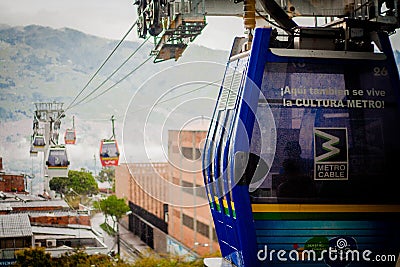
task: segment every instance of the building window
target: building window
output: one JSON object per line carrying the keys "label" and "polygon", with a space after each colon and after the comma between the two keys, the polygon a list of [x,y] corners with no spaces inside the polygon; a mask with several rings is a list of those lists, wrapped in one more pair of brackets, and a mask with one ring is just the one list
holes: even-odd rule
{"label": "building window", "polygon": [[210,236],[209,235],[209,226],[199,221],[197,221],[197,232],[206,237]]}
{"label": "building window", "polygon": [[194,222],[193,218],[187,215],[183,214],[182,213],[182,217],[183,225],[184,225],[190,228],[190,229],[194,229]]}
{"label": "building window", "polygon": [[195,187],[193,183],[182,180],[181,182],[182,188],[183,186],[182,190],[187,193],[192,195],[196,194],[197,196],[202,198],[207,199],[206,192],[204,187],[196,184]]}
{"label": "building window", "polygon": [[213,241],[218,242],[218,239],[215,228],[213,228],[212,231],[212,237]]}
{"label": "building window", "polygon": [[184,157],[189,160],[199,160],[201,156],[201,152],[200,149],[191,147],[181,147],[181,152]]}

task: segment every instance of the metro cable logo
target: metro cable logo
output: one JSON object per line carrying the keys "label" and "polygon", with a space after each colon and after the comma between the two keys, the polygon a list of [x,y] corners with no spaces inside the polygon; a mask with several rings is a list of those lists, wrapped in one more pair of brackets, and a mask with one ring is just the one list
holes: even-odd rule
{"label": "metro cable logo", "polygon": [[314,128],[314,180],[348,180],[348,149],[347,128]]}
{"label": "metro cable logo", "polygon": [[322,148],[328,152],[319,156],[318,155],[315,159],[316,162],[324,161],[340,153],[340,149],[333,146],[333,145],[337,145],[340,141],[338,137],[332,135],[317,129],[315,129],[314,133],[316,134],[314,135],[329,141],[322,143]]}

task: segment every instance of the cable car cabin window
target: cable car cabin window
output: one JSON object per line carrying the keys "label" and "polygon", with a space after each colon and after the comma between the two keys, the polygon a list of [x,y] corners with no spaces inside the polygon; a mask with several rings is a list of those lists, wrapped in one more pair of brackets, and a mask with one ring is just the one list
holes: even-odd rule
{"label": "cable car cabin window", "polygon": [[36,146],[45,146],[45,144],[44,137],[42,137],[36,136],[34,139],[33,145]]}
{"label": "cable car cabin window", "polygon": [[[285,203],[308,202],[323,203],[399,203],[395,180],[398,176],[398,151],[400,151],[400,118],[398,102],[397,76],[392,81],[385,61],[340,61],[326,60],[321,62],[283,63],[266,63],[261,91],[268,103],[274,117],[277,140],[272,165],[261,187],[253,193],[253,200]],[[261,125],[255,124],[250,151],[260,156],[260,138],[265,136],[260,129]],[[265,101],[259,101],[258,109],[263,109]],[[258,123],[271,123],[260,120]]]}
{"label": "cable car cabin window", "polygon": [[119,157],[119,154],[116,143],[103,143],[102,145],[102,149],[100,155],[101,157],[108,158]]}
{"label": "cable car cabin window", "polygon": [[68,161],[66,153],[64,150],[50,150],[48,160],[48,166],[51,167],[64,167],[68,166]]}
{"label": "cable car cabin window", "polygon": [[75,139],[75,132],[73,131],[67,131],[65,135],[65,140],[70,141],[74,141]]}

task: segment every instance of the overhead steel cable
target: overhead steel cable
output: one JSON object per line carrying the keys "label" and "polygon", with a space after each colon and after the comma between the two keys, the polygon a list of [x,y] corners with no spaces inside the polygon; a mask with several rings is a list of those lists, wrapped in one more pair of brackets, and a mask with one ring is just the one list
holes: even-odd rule
{"label": "overhead steel cable", "polygon": [[[111,79],[111,77],[115,75],[131,58],[139,51],[148,40],[151,37],[149,36],[142,42],[126,60],[116,69],[99,85],[94,89],[93,89],[91,93],[90,93],[82,99],[73,105],[69,105],[71,106],[68,108],[72,108],[82,103],[92,95],[109,80]],[[87,103],[98,97],[102,95],[116,85],[111,86],[113,87],[107,89],[102,93],[90,99],[86,102],[84,103]],[[143,63],[142,62],[139,66],[143,65]],[[122,81],[118,81],[117,83],[121,82]]]}
{"label": "overhead steel cable", "polygon": [[136,26],[137,22],[136,20],[135,22],[126,33],[113,50],[97,70],[92,76],[83,88],[77,95],[73,100],[67,107],[65,110],[65,111],[69,109],[83,92],[88,86],[103,67],[115,52],[125,39],[135,26]]}
{"label": "overhead steel cable", "polygon": [[[103,95],[117,85],[123,81],[128,77],[138,70],[140,68],[152,58],[150,55],[148,58],[141,63],[135,68],[130,72],[124,76],[124,77],[119,80],[114,84],[99,94],[88,100],[84,103],[83,104],[86,104],[90,102]],[[78,104],[82,104],[83,103],[81,102],[87,98],[84,98],[83,100],[72,106],[69,108],[72,108],[78,105]]]}
{"label": "overhead steel cable", "polygon": [[[223,80],[221,79],[210,82],[207,82],[207,83],[203,85],[191,90],[167,99],[161,100],[154,104],[134,110],[132,113],[136,113],[141,111],[144,110],[153,108],[153,107],[170,101],[175,100],[180,97],[187,95],[200,90],[207,87],[207,86],[212,85],[220,86],[221,85],[217,82],[221,82]],[[193,84],[193,82],[190,82],[182,84],[179,85],[174,87],[173,89],[184,86]]]}

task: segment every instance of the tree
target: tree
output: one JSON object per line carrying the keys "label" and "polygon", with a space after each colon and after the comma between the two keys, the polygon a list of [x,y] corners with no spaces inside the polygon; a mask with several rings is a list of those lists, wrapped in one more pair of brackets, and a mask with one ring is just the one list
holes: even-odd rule
{"label": "tree", "polygon": [[106,168],[101,168],[103,169],[99,172],[98,177],[97,177],[100,182],[106,182],[104,181],[112,182],[114,180],[115,176],[115,168],[113,167],[104,167]]}
{"label": "tree", "polygon": [[49,253],[46,253],[44,248],[40,247],[36,247],[34,248],[30,248],[16,251],[16,264],[15,262],[13,266],[24,267],[50,267],[52,266],[51,261],[51,257]]}
{"label": "tree", "polygon": [[86,266],[107,267],[113,266],[118,267],[132,267],[132,265],[125,263],[120,257],[117,262],[106,254],[101,254],[89,255],[84,251],[77,249],[72,252],[68,252],[57,257],[53,257],[48,253],[46,253],[44,248],[40,247],[36,247],[34,248],[29,248],[22,250],[16,251],[16,262],[11,266],[24,267],[56,267],[60,266],[67,267]]}
{"label": "tree", "polygon": [[106,198],[107,199],[100,200],[100,207],[101,211],[105,214],[106,217],[110,215],[113,221],[113,227],[114,229],[116,223],[130,210],[129,206],[126,204],[125,200],[121,198],[118,198],[114,195],[112,195]]}
{"label": "tree", "polygon": [[69,178],[67,177],[53,177],[55,178],[51,179],[49,183],[50,189],[62,194],[65,194],[69,189]]}
{"label": "tree", "polygon": [[73,267],[80,266],[85,266],[108,267],[113,266],[124,267],[133,267],[126,263],[121,259],[119,257],[118,262],[116,262],[106,254],[100,254],[88,255],[85,251],[77,249],[72,253],[66,253],[62,255],[58,258],[52,258],[53,262],[53,266]]}
{"label": "tree", "polygon": [[96,182],[92,174],[84,169],[81,169],[81,171],[70,170],[68,173],[68,178],[62,177],[56,177],[51,180],[49,185],[51,189],[64,194],[72,190],[79,194],[88,195],[98,193],[98,187]]}

